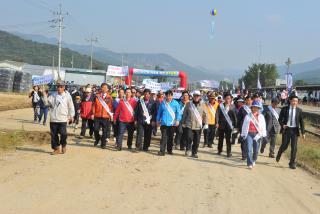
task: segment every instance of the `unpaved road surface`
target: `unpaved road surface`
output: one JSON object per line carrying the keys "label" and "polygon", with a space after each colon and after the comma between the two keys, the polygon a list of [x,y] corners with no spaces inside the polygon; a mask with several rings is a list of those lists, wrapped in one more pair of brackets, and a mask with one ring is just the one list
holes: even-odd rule
{"label": "unpaved road surface", "polygon": [[[133,152],[126,150],[119,152],[113,151],[112,146],[106,150],[92,147],[93,141],[88,139],[79,141],[70,136],[67,155],[49,156],[50,148],[49,144],[41,146],[27,145],[20,148],[15,152],[6,154],[0,157],[0,213],[8,214],[13,213],[78,213],[166,213],[170,214],[183,213],[197,213],[201,214],[210,213],[257,213],[261,214],[265,213],[286,214],[319,213],[320,207],[320,181],[301,169],[293,170],[288,169],[286,159],[282,159],[279,164],[264,156],[260,156],[256,167],[251,171],[246,168],[246,164],[240,160],[240,149],[238,145],[233,147],[233,157],[229,159],[224,156],[215,155],[216,149],[201,148],[199,152],[199,159],[186,158],[181,151],[174,151],[175,155],[162,157],[155,155],[158,150],[158,141],[154,139],[150,152]],[[32,110],[28,109],[0,112],[0,128],[15,129],[23,128],[28,130],[47,131],[48,127],[32,123]]]}

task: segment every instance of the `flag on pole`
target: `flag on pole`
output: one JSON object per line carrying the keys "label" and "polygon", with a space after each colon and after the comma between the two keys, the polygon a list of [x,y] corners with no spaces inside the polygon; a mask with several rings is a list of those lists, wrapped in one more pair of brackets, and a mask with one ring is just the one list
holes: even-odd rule
{"label": "flag on pole", "polygon": [[262,89],[261,84],[258,76],[257,87],[260,91],[261,87]]}
{"label": "flag on pole", "polygon": [[292,90],[293,82],[293,80],[292,73],[287,73],[289,74],[286,74],[287,83],[287,87],[289,92]]}
{"label": "flag on pole", "polygon": [[245,84],[243,80],[242,81],[242,90],[246,89],[245,88]]}

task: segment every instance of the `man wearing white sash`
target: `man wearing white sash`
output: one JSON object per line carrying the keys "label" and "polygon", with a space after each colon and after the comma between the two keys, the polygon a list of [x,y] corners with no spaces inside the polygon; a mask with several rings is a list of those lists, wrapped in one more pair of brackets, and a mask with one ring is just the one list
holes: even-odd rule
{"label": "man wearing white sash", "polygon": [[225,138],[226,140],[227,152],[227,157],[231,157],[232,156],[231,149],[231,135],[236,127],[237,127],[237,119],[235,109],[235,107],[231,104],[232,100],[232,96],[229,92],[224,95],[224,103],[221,103],[217,111],[216,120],[219,135],[218,150],[218,155],[221,155],[223,148],[223,142]]}
{"label": "man wearing white sash", "polygon": [[[200,102],[201,98],[201,94],[200,91],[195,91],[193,94],[193,100],[187,103],[185,108],[183,114],[181,122],[183,127],[187,128],[187,144],[185,154],[186,156],[190,156],[190,155],[194,158],[198,158],[198,149],[200,141],[201,133],[202,128],[207,128],[208,124],[207,117],[207,113],[206,108],[204,103]],[[192,149],[192,154],[190,154],[190,153]]]}
{"label": "man wearing white sash", "polygon": [[[145,89],[144,92],[144,97],[139,99],[137,106],[135,110],[135,115],[136,115],[135,119],[137,131],[136,148],[139,150],[148,151],[149,146],[151,141],[152,129],[155,124],[156,116],[156,105],[155,101],[151,100],[151,92],[149,89]],[[143,146],[142,143],[142,137],[143,139]]]}
{"label": "man wearing white sash", "polygon": [[266,125],[264,117],[260,112],[261,104],[257,101],[253,101],[252,105],[251,106],[251,113],[246,115],[246,116],[243,123],[241,135],[246,141],[247,147],[247,165],[249,169],[252,169],[255,165],[258,156],[261,139],[266,136]]}
{"label": "man wearing white sash", "polygon": [[216,112],[218,108],[219,105],[217,101],[216,103],[216,99],[213,93],[212,93],[208,96],[209,100],[205,105],[208,115],[208,129],[204,129],[204,139],[205,139],[203,147],[207,146],[210,148],[212,148],[213,143],[214,145],[214,140],[216,129]]}
{"label": "man wearing white sash", "polygon": [[266,108],[264,112],[265,119],[266,123],[267,135],[267,140],[262,142],[261,148],[260,152],[263,153],[267,143],[270,142],[269,157],[271,158],[275,158],[274,152],[275,148],[276,140],[277,136],[280,132],[281,127],[279,121],[278,122],[279,116],[279,110],[277,107],[280,102],[277,98],[273,98],[271,102],[271,105]]}
{"label": "man wearing white sash", "polygon": [[[58,81],[56,85],[57,85],[57,92],[48,97],[43,95],[43,100],[44,104],[50,108],[50,122],[51,142],[51,146],[53,150],[52,155],[56,155],[60,154],[60,146],[62,146],[62,154],[66,153],[67,137],[67,123],[71,124],[72,123],[75,112],[73,103],[72,98],[70,94],[65,92],[65,83],[62,81]],[[60,134],[60,139],[59,137]]]}
{"label": "man wearing white sash", "polygon": [[[238,123],[239,133],[241,133],[242,129],[243,122],[245,118],[245,116],[251,112],[252,98],[250,95],[247,95],[245,98],[245,105],[244,105],[239,109],[238,118]],[[245,139],[244,139],[240,136],[239,140],[241,145],[242,159],[242,160],[246,160],[247,156],[247,148]]]}
{"label": "man wearing white sash", "polygon": [[169,90],[165,92],[166,98],[160,105],[157,114],[157,125],[162,127],[161,128],[161,135],[160,150],[158,154],[161,156],[165,156],[165,150],[167,149],[168,154],[172,155],[173,140],[174,130],[175,132],[175,127],[179,126],[179,125],[181,118],[180,108],[179,103],[175,100],[173,98],[173,91]]}
{"label": "man wearing white sash", "polygon": [[124,134],[127,129],[128,133],[127,144],[129,150],[133,149],[132,148],[132,144],[134,131],[135,112],[134,111],[137,105],[136,99],[132,98],[132,92],[130,88],[125,89],[125,98],[121,100],[120,101],[114,115],[114,122],[116,125],[116,120],[118,117],[119,121],[119,132],[117,137],[116,138],[116,145],[117,143],[116,149],[119,151],[123,150],[122,149],[122,142]]}
{"label": "man wearing white sash", "polygon": [[[181,151],[184,151],[186,146],[187,138],[187,129],[182,127],[182,123],[180,123],[175,129],[175,140],[174,138],[175,147],[178,151],[179,148]],[[179,103],[180,107],[180,111],[181,115],[182,115],[186,105],[189,102],[190,96],[188,92],[189,91],[184,91],[183,90],[181,99]]]}
{"label": "man wearing white sash", "polygon": [[[92,108],[92,118],[90,118],[94,120],[94,131],[95,139],[94,146],[97,146],[101,140],[101,147],[102,149],[106,149],[106,145],[110,138],[111,130],[111,126],[113,118],[113,112],[112,114],[113,109],[112,104],[113,100],[111,96],[109,94],[109,87],[106,83],[102,83],[101,86],[101,93],[96,94],[95,100],[94,100]],[[102,136],[100,136],[99,131],[100,133],[100,129],[102,129]]]}

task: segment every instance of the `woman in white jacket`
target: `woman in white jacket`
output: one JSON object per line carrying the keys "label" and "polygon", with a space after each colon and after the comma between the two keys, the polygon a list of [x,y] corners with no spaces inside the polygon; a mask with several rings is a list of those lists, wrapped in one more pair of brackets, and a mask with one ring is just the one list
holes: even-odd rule
{"label": "woman in white jacket", "polygon": [[260,143],[263,137],[266,137],[266,125],[264,116],[260,113],[261,103],[260,105],[259,101],[254,101],[251,106],[251,113],[246,115],[242,127],[241,137],[246,140],[247,148],[247,165],[250,170],[254,166],[258,156],[259,146],[260,148]]}

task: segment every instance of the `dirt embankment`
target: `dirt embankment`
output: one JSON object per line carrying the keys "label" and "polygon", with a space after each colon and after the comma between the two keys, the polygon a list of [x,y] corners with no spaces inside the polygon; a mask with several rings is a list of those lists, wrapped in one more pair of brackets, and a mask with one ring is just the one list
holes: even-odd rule
{"label": "dirt embankment", "polygon": [[31,107],[31,101],[27,94],[23,94],[7,93],[0,93],[0,111],[11,110]]}

